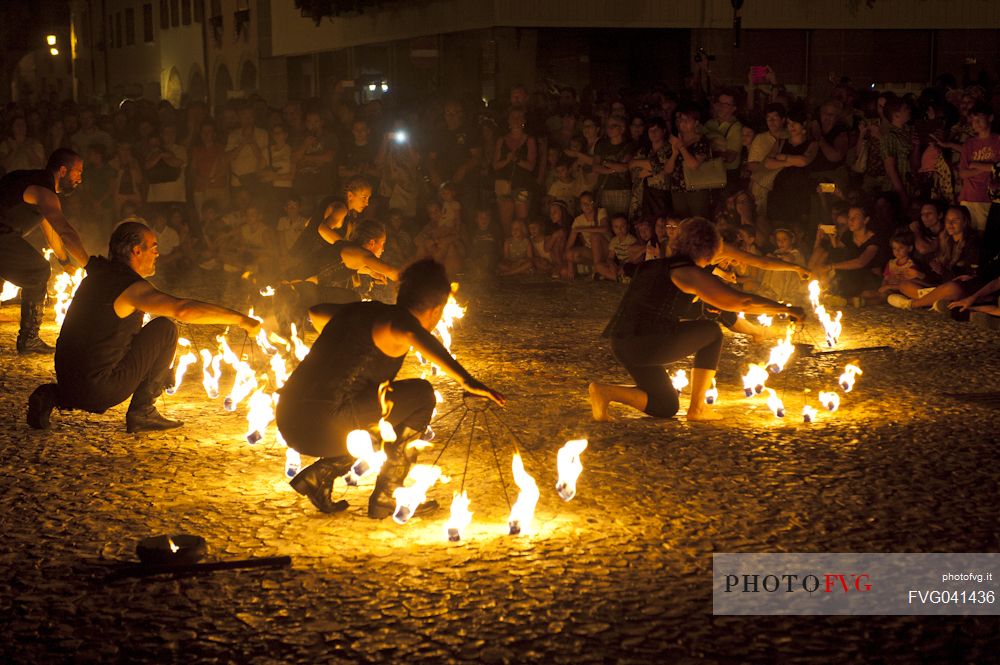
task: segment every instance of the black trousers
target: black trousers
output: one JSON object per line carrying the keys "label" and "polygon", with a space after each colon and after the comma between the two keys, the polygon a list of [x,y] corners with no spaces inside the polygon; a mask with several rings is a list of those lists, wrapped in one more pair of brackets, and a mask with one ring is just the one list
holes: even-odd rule
{"label": "black trousers", "polygon": [[82,377],[73,371],[73,359],[57,356],[56,372],[61,406],[99,413],[119,404],[132,396],[128,411],[141,411],[153,405],[155,399],[167,384],[178,335],[176,324],[170,319],[157,317],[144,326],[133,339],[127,353],[117,365],[93,377]]}
{"label": "black trousers", "polygon": [[669,333],[642,335],[612,339],[612,351],[615,357],[631,375],[637,387],[647,393],[648,398],[645,413],[651,416],[662,418],[674,417],[679,408],[679,399],[664,366],[694,354],[694,369],[716,370],[721,356],[723,336],[718,322],[705,320],[679,322],[675,330]]}
{"label": "black trousers", "polygon": [[37,303],[44,300],[51,270],[49,262],[30,244],[19,235],[12,232],[4,233],[0,230],[0,280],[6,280],[22,289],[22,300]]}
{"label": "black trousers", "polygon": [[[279,429],[288,446],[303,454],[318,457],[348,456],[346,444],[348,432],[357,429],[367,429],[376,425],[382,415],[375,387],[370,392],[337,408],[330,399],[280,399],[275,417]],[[391,382],[389,398],[394,404],[387,420],[394,426],[397,435],[401,435],[406,427],[421,433],[429,425],[436,403],[433,387],[428,381],[420,379],[407,379]]]}

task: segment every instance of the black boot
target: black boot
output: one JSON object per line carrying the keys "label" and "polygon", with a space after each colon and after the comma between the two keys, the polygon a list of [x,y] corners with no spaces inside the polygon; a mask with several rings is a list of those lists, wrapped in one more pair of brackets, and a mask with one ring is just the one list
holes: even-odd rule
{"label": "black boot", "polygon": [[17,352],[21,355],[34,354],[51,354],[55,353],[55,347],[45,343],[38,336],[44,313],[44,298],[40,301],[25,299],[22,294],[20,328],[16,343]]}
{"label": "black boot", "polygon": [[54,383],[47,383],[36,388],[29,398],[27,412],[27,422],[33,429],[50,429],[50,415],[53,409],[59,405],[59,398],[58,385]]}
{"label": "black boot", "polygon": [[[374,490],[369,499],[368,516],[373,519],[383,519],[393,514],[397,505],[393,494],[397,488],[402,487],[411,467],[417,461],[418,449],[407,447],[409,443],[419,438],[422,433],[404,427],[397,441],[384,444],[387,458],[377,478]],[[429,500],[422,503],[412,515],[417,516],[426,515],[436,510],[439,506],[435,500]]]}
{"label": "black boot", "polygon": [[161,415],[152,404],[144,408],[133,409],[131,405],[126,414],[126,431],[129,433],[138,433],[152,431],[163,431],[181,427],[184,423],[181,421],[170,420]]}
{"label": "black boot", "polygon": [[347,473],[354,459],[347,457],[321,458],[301,471],[289,483],[295,491],[307,497],[317,509],[326,514],[332,514],[341,512],[347,509],[349,505],[346,500],[335,501],[331,500],[331,494],[336,478]]}

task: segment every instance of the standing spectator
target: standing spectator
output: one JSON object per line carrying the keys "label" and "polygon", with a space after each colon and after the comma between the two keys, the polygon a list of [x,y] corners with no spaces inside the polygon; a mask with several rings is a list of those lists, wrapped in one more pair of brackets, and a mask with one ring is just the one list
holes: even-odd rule
{"label": "standing spectator", "polygon": [[86,246],[99,246],[113,231],[115,207],[114,196],[114,188],[117,178],[117,171],[108,162],[108,155],[103,144],[98,142],[91,146],[86,156],[85,165],[86,177],[80,186],[81,204],[81,222],[88,221],[93,233],[92,239],[99,243],[88,242]]}
{"label": "standing spectator", "polygon": [[216,132],[214,123],[208,121],[203,123],[199,129],[199,141],[191,150],[191,162],[193,173],[193,191],[194,203],[201,222],[200,213],[206,201],[214,201],[215,211],[229,206],[228,172],[226,152],[223,146],[216,142]]}
{"label": "standing spectator", "polygon": [[[0,145],[0,165],[3,171],[7,173],[19,170],[39,170],[45,167],[45,150],[40,142],[28,136],[26,119],[22,116],[16,114],[9,123],[9,132]],[[81,152],[77,154],[87,154]]]}
{"label": "standing spectator", "polygon": [[[481,149],[475,140],[473,134],[465,124],[463,107],[458,101],[450,100],[444,104],[443,114],[444,126],[435,136],[428,154],[428,169],[432,184],[437,187],[447,181],[462,185],[469,178],[476,176],[476,168],[481,158]],[[466,194],[463,198],[463,203],[469,204],[472,199],[468,196],[468,192],[474,192],[476,187],[471,184],[462,188]]]}
{"label": "standing spectator", "polygon": [[288,131],[289,139],[289,143],[295,150],[299,147],[306,134],[301,103],[297,101],[293,100],[285,104],[282,110],[283,121]]}
{"label": "standing spectator", "polygon": [[724,160],[728,183],[727,192],[738,187],[741,163],[742,143],[742,125],[736,117],[736,99],[733,93],[727,90],[717,94],[712,106],[713,117],[704,124],[704,134],[710,141],[713,154],[720,157]]}
{"label": "standing spectator", "polygon": [[789,138],[785,127],[787,115],[785,108],[779,104],[771,103],[764,108],[767,131],[759,133],[754,137],[747,154],[747,166],[750,172],[750,191],[756,203],[758,215],[763,216],[767,209],[767,198],[773,186],[774,180],[781,169],[773,169],[766,166],[765,162],[776,144]]}
{"label": "standing spectator", "polygon": [[966,140],[962,147],[959,165],[959,174],[962,179],[962,187],[959,197],[960,203],[968,209],[973,227],[980,233],[984,231],[991,203],[988,191],[994,164],[1000,160],[1000,136],[991,131],[993,116],[991,109],[985,103],[979,102],[970,109],[968,118],[975,135]]}
{"label": "standing spectator", "polygon": [[909,210],[910,197],[915,193],[914,185],[915,181],[914,175],[917,170],[915,161],[917,154],[913,144],[913,135],[908,125],[911,118],[911,109],[903,98],[893,98],[886,101],[884,109],[884,116],[888,122],[881,138],[881,155],[889,186],[882,191],[896,191],[903,210]]}
{"label": "standing spectator", "polygon": [[229,133],[226,146],[226,153],[229,164],[231,189],[243,189],[255,190],[260,181],[258,175],[267,165],[268,134],[265,130],[255,126],[253,108],[247,103],[240,106],[238,111],[239,127]]}
{"label": "standing spectator", "polygon": [[301,215],[301,206],[298,196],[290,191],[283,205],[283,215],[278,220],[276,226],[278,255],[289,265],[291,250],[309,221],[307,217]]}
{"label": "standing spectator", "polygon": [[606,136],[599,141],[594,152],[595,161],[594,172],[598,174],[597,191],[600,204],[612,215],[620,213],[628,214],[632,185],[629,173],[629,165],[636,146],[625,140],[626,120],[623,115],[611,115],[606,124]]}
{"label": "standing spectator", "polygon": [[[693,216],[706,216],[709,211],[709,190],[688,190],[684,169],[697,170],[710,157],[711,149],[708,139],[699,132],[700,113],[695,106],[679,107],[676,116],[677,136],[670,136],[670,155],[663,172],[668,173],[673,214],[685,218]],[[735,135],[740,137],[740,131],[734,130]],[[659,216],[664,213],[658,213],[654,216]]]}
{"label": "standing spectator", "polygon": [[303,207],[311,210],[322,196],[336,190],[334,162],[337,150],[339,146],[335,136],[326,129],[322,116],[317,110],[311,110],[306,113],[304,123],[305,133],[299,148],[292,153],[295,172],[295,189],[302,199]]}
{"label": "standing spectator", "polygon": [[493,167],[495,175],[495,185],[494,190],[497,196],[509,195],[513,191],[524,189],[531,189],[534,183],[534,171],[537,159],[537,145],[534,137],[527,134],[524,110],[513,108],[508,113],[508,132],[496,141],[494,152]]}
{"label": "standing spectator", "polygon": [[106,148],[106,154],[110,154],[114,147],[114,142],[111,136],[96,126],[96,119],[93,109],[85,107],[80,114],[80,127],[70,138],[71,145],[78,154],[85,155],[89,147],[95,143],[101,143]]}
{"label": "standing spectator", "polygon": [[268,157],[269,167],[261,173],[261,179],[269,184],[271,189],[271,196],[269,200],[269,211],[279,210],[292,197],[294,170],[292,158],[292,149],[288,141],[288,133],[284,125],[278,124],[271,128],[271,140],[268,150]]}
{"label": "standing spectator", "polygon": [[397,120],[390,131],[384,133],[374,162],[381,171],[380,187],[382,196],[388,199],[388,206],[403,211],[404,215],[411,218],[415,217],[420,199],[423,182],[418,171],[420,164],[420,156],[410,139],[409,133],[402,120]]}
{"label": "standing spectator", "polygon": [[379,191],[379,172],[375,164],[378,146],[370,140],[371,131],[368,122],[362,118],[354,118],[351,127],[351,141],[345,145],[338,169],[338,174],[342,181],[358,176],[368,179],[375,191]]}
{"label": "standing spectator", "polygon": [[774,181],[773,188],[768,199],[768,218],[774,223],[779,223],[800,232],[805,230],[806,217],[809,212],[809,197],[813,186],[809,168],[818,151],[817,143],[809,139],[806,129],[807,117],[803,111],[793,111],[788,115],[787,124],[789,139],[775,144],[771,154],[764,163],[767,168],[780,170]]}
{"label": "standing spectator", "polygon": [[667,124],[665,120],[657,116],[650,119],[647,131],[649,145],[638,150],[629,165],[632,177],[633,189],[630,204],[629,218],[634,220],[643,217],[655,217],[667,214],[671,209],[671,172],[667,166],[674,154],[668,141]]}
{"label": "standing spectator", "polygon": [[175,125],[163,125],[160,137],[152,139],[145,163],[145,177],[149,185],[146,199],[148,203],[181,204],[186,203],[185,178],[185,169],[187,165],[187,150],[177,142],[177,131]]}
{"label": "standing spectator", "polygon": [[119,141],[117,147],[116,167],[118,174],[114,189],[114,198],[116,214],[119,219],[124,217],[123,208],[127,202],[137,207],[143,205],[145,183],[141,166],[132,153],[132,143]]}

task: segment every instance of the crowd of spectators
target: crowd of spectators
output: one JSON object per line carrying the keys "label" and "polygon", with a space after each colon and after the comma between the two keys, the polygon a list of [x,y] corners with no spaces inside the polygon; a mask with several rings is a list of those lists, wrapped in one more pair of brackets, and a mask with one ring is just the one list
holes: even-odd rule
{"label": "crowd of spectators", "polygon": [[[85,158],[83,186],[63,204],[93,253],[100,253],[118,220],[141,216],[159,233],[160,279],[179,280],[217,271],[280,278],[300,260],[303,230],[314,230],[346,184],[362,179],[371,186],[371,201],[357,216],[378,221],[386,231],[382,260],[397,268],[426,255],[442,262],[453,276],[473,280],[509,279],[531,273],[557,280],[589,279],[627,282],[642,261],[671,255],[671,236],[683,218],[700,215],[713,221],[727,241],[751,253],[766,254],[809,267],[842,305],[886,303],[903,308],[931,307],[958,316],[973,305],[995,315],[1000,278],[1000,188],[996,165],[1000,162],[1000,89],[987,82],[961,87],[947,75],[916,95],[858,88],[843,78],[828,99],[801,99],[790,93],[768,68],[763,79],[752,73],[744,87],[709,89],[700,83],[679,92],[659,85],[640,91],[582,91],[547,83],[534,90],[515,85],[508,98],[488,107],[458,99],[431,98],[406,103],[385,99],[359,104],[340,86],[325,100],[292,101],[275,109],[259,98],[229,101],[213,113],[200,101],[175,110],[167,101],[126,100],[109,112],[74,103],[28,107],[11,103],[3,111],[0,172],[42,167],[51,150],[69,146]],[[805,288],[794,276],[732,264],[717,269],[743,290],[802,304]]]}

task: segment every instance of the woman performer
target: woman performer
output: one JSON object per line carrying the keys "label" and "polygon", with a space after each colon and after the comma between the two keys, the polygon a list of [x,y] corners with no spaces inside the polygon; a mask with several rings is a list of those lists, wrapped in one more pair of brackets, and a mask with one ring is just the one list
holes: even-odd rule
{"label": "woman performer", "polygon": [[695,421],[720,419],[705,402],[705,393],[715,375],[721,353],[723,336],[719,324],[708,320],[684,320],[695,298],[723,311],[742,311],[748,314],[785,314],[795,320],[803,318],[803,308],[788,306],[759,296],[743,293],[728,286],[706,270],[724,251],[721,237],[710,221],[696,217],[683,221],[676,243],[676,252],[667,258],[644,262],[637,271],[615,314],[604,331],[604,336],[610,337],[613,354],[635,380],[636,385],[628,386],[594,382],[588,386],[593,418],[600,421],[611,420],[607,408],[610,402],[622,403],[658,418],[672,418],[679,409],[678,394],[672,385],[664,366],[693,354],[695,358],[687,420]]}

